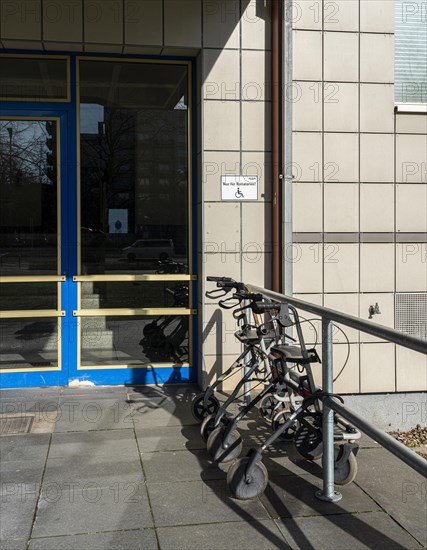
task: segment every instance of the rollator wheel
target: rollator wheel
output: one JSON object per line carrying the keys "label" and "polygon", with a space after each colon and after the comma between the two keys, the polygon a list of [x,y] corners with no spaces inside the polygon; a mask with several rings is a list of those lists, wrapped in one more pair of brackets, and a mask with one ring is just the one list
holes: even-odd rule
{"label": "rollator wheel", "polygon": [[219,426],[210,433],[207,442],[207,451],[215,462],[220,463],[227,463],[237,459],[241,452],[243,445],[242,438],[237,430],[232,430],[227,437],[227,448],[224,448],[223,441],[225,426]]}
{"label": "rollator wheel", "polygon": [[[271,424],[272,430],[274,432],[278,430],[280,426],[287,422],[292,413],[288,411],[279,411],[274,417]],[[279,439],[286,441],[293,441],[296,433],[300,427],[300,423],[297,419],[291,426],[280,435]]]}
{"label": "rollator wheel", "polygon": [[348,459],[344,461],[340,461],[343,452],[344,446],[340,445],[334,447],[334,457],[335,461],[334,468],[334,480],[336,485],[346,485],[352,482],[355,478],[358,470],[356,458],[352,451],[349,454]]}
{"label": "rollator wheel", "polygon": [[258,410],[261,418],[268,424],[270,424],[280,408],[281,405],[273,395],[269,394],[265,395],[260,402]]}
{"label": "rollator wheel", "polygon": [[243,500],[250,500],[255,498],[264,492],[268,482],[268,473],[266,467],[262,462],[258,462],[255,466],[250,480],[245,480],[245,473],[247,465],[249,461],[249,457],[245,457],[234,462],[234,463],[230,468],[227,475],[227,484],[233,496],[238,499]]}
{"label": "rollator wheel", "polygon": [[202,423],[205,417],[212,414],[216,413],[219,407],[219,402],[217,398],[213,395],[209,397],[206,409],[204,406],[204,398],[205,394],[204,392],[195,396],[192,401],[191,406],[191,411],[194,418],[197,422]]}
{"label": "rollator wheel", "polygon": [[[215,423],[215,419],[216,413],[206,416],[201,425],[200,431],[203,441],[206,443],[212,431],[216,428]],[[220,421],[220,424],[224,425],[228,422],[227,418],[223,416]]]}
{"label": "rollator wheel", "polygon": [[311,427],[303,425],[295,431],[294,442],[297,450],[303,457],[309,460],[315,460],[320,458],[323,453],[323,444],[321,430],[318,428],[311,426]]}

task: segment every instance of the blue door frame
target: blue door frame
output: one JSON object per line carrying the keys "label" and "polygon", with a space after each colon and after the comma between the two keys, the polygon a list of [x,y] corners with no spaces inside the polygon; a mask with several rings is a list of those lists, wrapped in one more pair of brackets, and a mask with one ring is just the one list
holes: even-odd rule
{"label": "blue door frame", "polygon": [[[61,284],[61,308],[65,313],[59,338],[59,348],[61,355],[61,370],[41,370],[14,372],[0,371],[0,388],[7,388],[68,385],[69,381],[75,379],[92,381],[95,385],[124,385],[196,382],[198,373],[196,368],[198,323],[196,315],[189,317],[190,336],[190,366],[153,368],[142,367],[136,368],[77,369],[78,318],[73,315],[73,311],[77,310],[77,284],[73,280],[73,276],[77,275],[77,207],[77,115],[76,92],[76,55],[70,55],[71,83],[71,102],[53,102],[0,101],[0,117],[30,117],[34,118],[54,117],[60,120],[61,227],[61,274],[66,278]],[[193,234],[191,255],[193,260],[193,266],[197,266],[196,217],[197,213],[195,140],[196,130],[196,101],[192,101],[192,155],[190,161],[192,165],[192,226],[191,230]],[[197,281],[190,281],[193,290],[190,308],[197,309]],[[195,63],[191,60],[192,94],[195,98]],[[23,51],[7,53],[19,53],[25,55]],[[124,56],[107,55],[119,58]],[[53,53],[65,54],[63,52],[48,52]],[[25,52],[33,54],[38,52]]]}
{"label": "blue door frame", "polygon": [[47,117],[59,119],[60,153],[60,180],[61,184],[60,193],[60,228],[61,240],[60,244],[61,262],[61,270],[59,274],[65,276],[65,280],[61,283],[61,302],[58,306],[66,314],[61,319],[61,330],[58,336],[58,351],[61,355],[61,370],[39,370],[8,373],[4,370],[0,375],[0,388],[15,387],[63,385],[68,383],[69,375],[70,358],[72,335],[75,331],[76,320],[72,317],[72,308],[76,301],[76,293],[69,275],[74,271],[76,264],[76,255],[69,243],[76,242],[75,224],[69,222],[76,217],[76,201],[75,197],[76,163],[70,162],[70,154],[69,145],[72,141],[72,123],[74,119],[72,106],[66,105],[59,107],[57,103],[50,106],[46,104],[41,107],[36,105],[12,104],[0,104],[0,114],[1,118],[43,119]]}

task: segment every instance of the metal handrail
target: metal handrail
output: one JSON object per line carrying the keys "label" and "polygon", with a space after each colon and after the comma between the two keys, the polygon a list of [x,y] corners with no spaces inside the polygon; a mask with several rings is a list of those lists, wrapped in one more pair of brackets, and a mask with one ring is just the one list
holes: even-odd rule
{"label": "metal handrail", "polygon": [[253,292],[261,293],[267,298],[273,301],[287,303],[321,317],[322,325],[322,385],[323,395],[322,426],[323,448],[323,490],[315,492],[318,498],[325,501],[339,501],[343,496],[334,488],[334,436],[333,431],[334,421],[333,417],[334,411],[354,425],[423,476],[427,478],[427,462],[414,452],[385,432],[377,428],[333,397],[333,374],[332,329],[333,322],[337,322],[404,347],[427,355],[427,342],[409,335],[404,334],[392,329],[372,323],[344,313],[307,302],[254,285],[248,285]]}
{"label": "metal handrail", "polygon": [[350,327],[408,348],[421,353],[427,354],[427,342],[415,337],[402,333],[390,328],[372,323],[348,314],[331,309],[265,289],[254,285],[248,285],[252,291],[260,293],[272,300],[280,302],[285,302],[303,310],[321,316]]}

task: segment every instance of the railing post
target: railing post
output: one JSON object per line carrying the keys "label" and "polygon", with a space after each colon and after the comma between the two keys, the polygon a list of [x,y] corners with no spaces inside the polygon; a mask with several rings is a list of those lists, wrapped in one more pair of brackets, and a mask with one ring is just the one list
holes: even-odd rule
{"label": "railing post", "polygon": [[[322,427],[323,449],[322,466],[323,464],[323,489],[315,492],[316,497],[324,501],[335,502],[341,500],[342,496],[334,487],[334,424],[333,420],[334,416],[333,410],[329,408],[326,404],[323,404],[322,415]],[[333,390],[333,352],[332,329],[332,320],[326,317],[322,317],[322,390],[327,393],[332,394]]]}

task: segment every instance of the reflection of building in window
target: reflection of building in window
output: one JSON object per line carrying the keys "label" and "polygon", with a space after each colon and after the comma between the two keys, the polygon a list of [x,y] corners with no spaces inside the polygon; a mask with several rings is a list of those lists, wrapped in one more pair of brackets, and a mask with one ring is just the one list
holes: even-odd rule
{"label": "reflection of building in window", "polygon": [[185,110],[172,111],[116,109],[104,108],[103,134],[81,134],[81,168],[82,226],[113,233],[107,212],[117,209],[128,210],[128,232],[149,238],[164,237],[172,238],[179,252],[186,252],[188,213],[187,150],[187,114]]}
{"label": "reflection of building in window", "polygon": [[[89,263],[96,272],[102,272],[103,268],[115,270],[122,268],[122,250],[141,238],[147,239],[164,238],[173,241],[177,255],[185,255],[188,250],[188,157],[187,66],[85,60],[80,62],[81,202],[81,237],[83,270]],[[112,212],[126,212],[126,232],[121,215],[114,218]],[[123,224],[118,230],[115,225],[117,218]],[[135,269],[142,268],[136,261]]]}
{"label": "reflection of building in window", "polygon": [[3,249],[12,246],[33,248],[46,243],[49,235],[53,238],[57,231],[57,126],[55,121],[5,120],[0,122],[0,222],[1,244]]}

